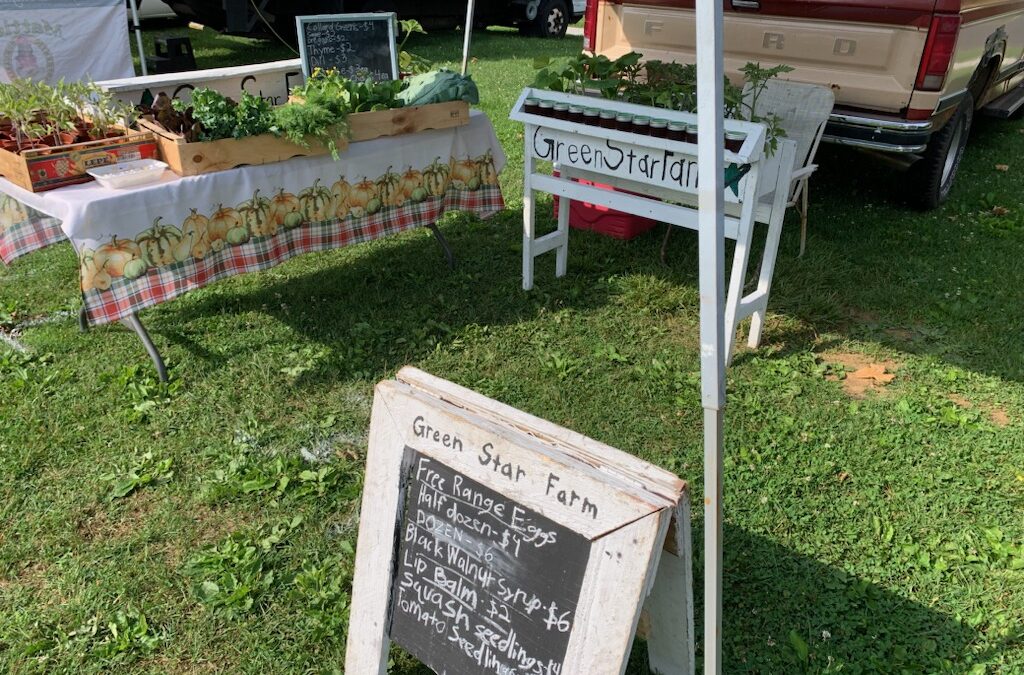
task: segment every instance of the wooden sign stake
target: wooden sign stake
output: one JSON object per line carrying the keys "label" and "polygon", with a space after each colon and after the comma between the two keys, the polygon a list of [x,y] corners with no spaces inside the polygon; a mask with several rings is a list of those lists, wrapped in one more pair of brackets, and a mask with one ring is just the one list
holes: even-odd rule
{"label": "wooden sign stake", "polygon": [[412,368],[404,368],[395,381],[380,382],[375,391],[344,672],[356,675],[385,674],[390,640],[394,640],[436,672],[449,675],[486,673],[622,675],[639,624],[646,635],[652,669],[665,675],[694,673],[692,587],[688,496],[685,481],[635,457]]}

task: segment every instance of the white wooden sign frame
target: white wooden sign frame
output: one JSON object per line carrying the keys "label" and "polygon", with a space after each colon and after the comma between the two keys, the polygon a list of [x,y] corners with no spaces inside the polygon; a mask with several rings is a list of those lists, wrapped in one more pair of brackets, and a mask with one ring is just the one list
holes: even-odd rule
{"label": "white wooden sign frame", "polygon": [[[555,250],[555,275],[562,278],[567,272],[569,233],[569,199],[597,204],[693,230],[700,230],[697,144],[639,135],[527,113],[524,108],[526,98],[533,97],[636,114],[651,114],[650,107],[526,87],[513,108],[510,118],[524,123],[523,289],[533,289],[536,257]],[[730,355],[738,324],[747,317],[752,319],[748,345],[753,348],[759,344],[773,276],[794,161],[795,143],[781,140],[776,154],[767,158],[762,151],[766,129],[760,124],[728,119],[723,121],[726,130],[743,132],[748,136],[738,152],[724,151],[722,157],[726,165],[750,165],[750,171],[740,180],[735,193],[730,189],[723,190],[725,237],[736,241],[725,309],[725,354]],[[687,181],[680,183],[666,164],[656,165],[653,177],[635,161],[633,174],[623,167],[611,168],[615,161],[583,161],[580,148],[591,148],[590,159],[602,148],[617,161],[622,153],[645,153],[655,162],[668,157],[675,167],[685,163]],[[536,233],[536,191],[560,196],[556,230],[538,237]],[[754,227],[757,222],[768,224],[756,290],[743,296],[743,287],[748,272]],[[675,111],[657,110],[658,117],[696,124],[697,115]],[[574,177],[610,185],[638,194],[606,190],[574,182]],[[538,163],[552,161],[558,177],[540,169]],[[563,150],[552,158],[552,146]]]}
{"label": "white wooden sign frame", "polygon": [[[591,540],[590,551],[561,674],[615,675],[623,673],[642,612],[652,669],[665,675],[694,673],[692,581],[690,546],[690,517],[687,486],[679,477],[635,457],[412,368],[404,368],[394,380],[378,383],[373,406],[344,672],[356,675],[385,674],[388,660],[391,592],[397,552],[396,531],[402,527],[406,446]],[[560,479],[598,504],[593,513],[551,498],[545,482],[556,470]],[[502,460],[527,469],[513,481],[478,461],[477,451],[488,443],[500,451]],[[452,436],[422,434],[422,420]],[[457,433],[461,443],[457,450],[449,439]]]}

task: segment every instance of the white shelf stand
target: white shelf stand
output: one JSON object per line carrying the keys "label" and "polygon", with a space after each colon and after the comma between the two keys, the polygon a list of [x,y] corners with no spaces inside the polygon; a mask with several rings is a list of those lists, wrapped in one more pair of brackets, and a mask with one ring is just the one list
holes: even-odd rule
{"label": "white shelf stand", "polygon": [[[524,124],[523,290],[533,289],[536,258],[554,250],[556,278],[567,274],[569,234],[569,200],[583,201],[699,231],[697,144],[635,134],[525,112],[525,98],[533,97],[636,114],[654,115],[660,118],[696,123],[696,115],[583,96],[526,88],[515,105],[509,117]],[[731,354],[737,326],[744,318],[752,317],[748,344],[753,348],[759,344],[772,280],[794,160],[793,144],[782,139],[771,157],[763,153],[765,126],[737,120],[724,120],[725,129],[748,134],[741,149],[723,154],[726,176],[741,170],[746,171],[734,189],[726,187],[723,194],[725,237],[736,242],[725,304],[725,354]],[[540,191],[560,197],[556,230],[538,237],[536,230],[536,195]],[[764,251],[755,290],[743,296],[743,288],[749,269],[754,230],[758,222],[767,225]],[[574,178],[610,185],[627,192],[607,190],[579,183]],[[555,171],[547,171],[543,163],[547,162]]]}

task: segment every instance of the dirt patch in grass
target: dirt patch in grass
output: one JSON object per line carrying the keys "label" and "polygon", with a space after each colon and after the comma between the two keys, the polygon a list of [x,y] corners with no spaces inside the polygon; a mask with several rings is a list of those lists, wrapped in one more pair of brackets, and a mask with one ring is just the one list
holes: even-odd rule
{"label": "dirt patch in grass", "polygon": [[45,586],[47,576],[48,566],[38,561],[29,564],[22,568],[17,570],[9,577],[0,578],[0,590],[5,590],[14,586],[20,586],[35,590],[39,590]]}
{"label": "dirt patch in grass", "polygon": [[1004,428],[1010,425],[1011,419],[1006,410],[996,405],[981,403],[983,404],[976,404],[962,396],[957,394],[950,394],[947,397],[951,402],[960,407],[966,409],[979,409],[985,414],[992,423],[1001,428]]}
{"label": "dirt patch in grass", "polygon": [[883,333],[897,340],[904,342],[912,342],[919,336],[915,331],[905,328],[885,328]]}
{"label": "dirt patch in grass", "polygon": [[84,516],[76,526],[76,530],[83,539],[89,542],[100,539],[119,539],[130,535],[140,529],[144,522],[150,518],[155,507],[159,502],[158,493],[151,491],[140,491],[129,496],[123,504],[109,507],[104,504],[96,504],[87,509]]}
{"label": "dirt patch in grass", "polygon": [[876,325],[880,323],[881,319],[877,314],[868,310],[857,308],[850,308],[849,313],[852,320],[858,323],[872,325],[872,324]]}
{"label": "dirt patch in grass", "polygon": [[182,527],[188,528],[188,534],[168,540],[162,544],[160,550],[170,568],[176,569],[200,549],[221,540],[229,534],[243,527],[245,523],[232,510],[216,509],[204,503],[177,504],[176,509],[188,514],[187,520],[182,523]]}
{"label": "dirt patch in grass", "polygon": [[827,380],[840,382],[845,393],[854,398],[865,398],[870,392],[878,393],[883,392],[886,386],[894,379],[895,375],[901,364],[891,360],[876,360],[867,355],[853,352],[837,351],[831,351],[820,354],[820,358],[827,363],[841,365],[845,371],[845,375],[835,372],[826,375]]}

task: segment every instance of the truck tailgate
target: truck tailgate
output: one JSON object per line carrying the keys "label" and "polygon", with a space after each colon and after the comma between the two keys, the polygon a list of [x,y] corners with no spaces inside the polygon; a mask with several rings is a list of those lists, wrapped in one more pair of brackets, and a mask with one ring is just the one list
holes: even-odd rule
{"label": "truck tailgate", "polygon": [[[732,74],[749,61],[759,61],[764,65],[784,63],[796,69],[785,78],[832,87],[838,105],[897,113],[909,104],[934,4],[933,0],[903,0],[896,9],[877,0],[848,3],[789,0],[762,0],[757,10],[733,11],[732,0],[725,0],[725,68]],[[646,58],[692,62],[695,57],[695,22],[692,0],[650,0],[649,4],[603,4],[595,51],[613,57],[634,49]]]}

